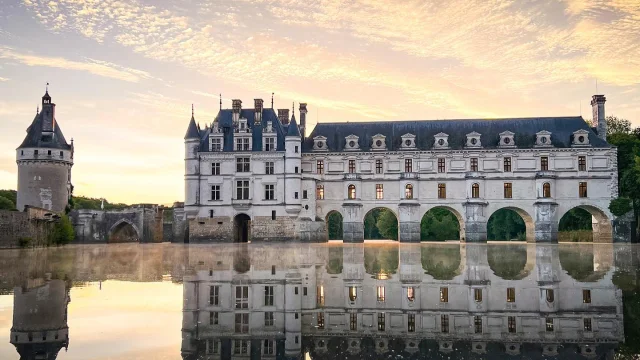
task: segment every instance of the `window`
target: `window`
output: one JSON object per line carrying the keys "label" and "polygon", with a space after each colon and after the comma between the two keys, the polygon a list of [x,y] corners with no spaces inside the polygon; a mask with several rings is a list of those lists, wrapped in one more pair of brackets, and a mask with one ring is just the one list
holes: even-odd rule
{"label": "window", "polygon": [[265,312],[264,315],[265,326],[274,326],[274,312]]}
{"label": "window", "polygon": [[248,307],[248,286],[236,286],[235,289],[235,308],[238,309],[247,309]]}
{"label": "window", "polygon": [[405,173],[406,171],[408,173],[413,172],[413,163],[412,159],[405,159]]}
{"label": "window", "polygon": [[63,151],[60,151],[59,155],[61,159],[62,157],[63,159]]}
{"label": "window", "polygon": [[511,333],[515,333],[516,331],[516,317],[514,316],[508,316],[508,332]]}
{"label": "window", "polygon": [[547,302],[552,303],[554,302],[554,290],[552,289],[546,289],[546,295],[545,297]]}
{"label": "window", "polygon": [[322,160],[317,160],[316,169],[316,173],[319,174],[324,174],[324,161]]}
{"label": "window", "polygon": [[509,199],[512,198],[512,183],[504,183],[504,197],[505,199]]}
{"label": "window", "polygon": [[317,286],[316,299],[316,305],[317,307],[321,307],[324,306],[325,302],[325,299],[324,288],[321,284],[321,286]]}
{"label": "window", "polygon": [[275,151],[276,149],[275,142],[275,138],[271,137],[266,137],[265,140],[265,151]]}
{"label": "window", "polygon": [[[276,211],[274,210],[272,210],[272,220],[276,220]],[[272,270],[274,270],[274,266],[272,266]]]}
{"label": "window", "polygon": [[413,287],[408,287],[407,290],[407,298],[409,302],[413,302],[415,299],[415,288]]}
{"label": "window", "polygon": [[316,190],[316,199],[319,200],[323,200],[324,198],[324,186],[322,185],[317,185]]}
{"label": "window", "polygon": [[234,349],[233,351],[235,355],[244,355],[248,354],[248,340],[234,340]]}
{"label": "window", "polygon": [[385,329],[385,313],[378,313],[378,331],[384,331]]}
{"label": "window", "polygon": [[382,174],[383,172],[383,160],[381,159],[376,159],[376,174]]}
{"label": "window", "polygon": [[516,295],[515,290],[515,288],[507,288],[507,301],[508,303],[512,303],[515,302]]}
{"label": "window", "polygon": [[581,171],[586,171],[586,156],[578,156],[578,170]]}
{"label": "window", "polygon": [[221,200],[220,185],[212,185],[211,188],[211,200],[215,201],[220,200]]}
{"label": "window", "polygon": [[541,160],[541,171],[548,171],[548,157],[544,156],[542,156],[540,162]]}
{"label": "window", "polygon": [[210,312],[209,315],[209,325],[218,325],[219,323],[219,313],[217,312]]}
{"label": "window", "polygon": [[294,286],[294,294],[297,295],[299,294],[299,290],[297,289],[300,289],[296,286],[295,288]]}
{"label": "window", "polygon": [[384,302],[385,300],[385,287],[383,286],[377,286],[377,301],[380,302]]}
{"label": "window", "polygon": [[354,331],[357,330],[357,313],[351,313],[350,316],[350,330]]}
{"label": "window", "polygon": [[352,199],[350,200],[356,199],[356,189],[355,185],[351,184],[348,187],[348,199]]}
{"label": "window", "polygon": [[511,166],[511,157],[505,157],[503,163],[504,172],[510,172],[512,171]]}
{"label": "window", "polygon": [[554,326],[553,319],[551,318],[546,318],[545,321],[546,327],[546,331],[549,332],[553,332],[554,330]]}
{"label": "window", "polygon": [[38,155],[38,150],[34,150],[34,155]]}
{"label": "window", "polygon": [[265,286],[264,289],[264,306],[273,306],[274,304],[274,286]]}
{"label": "window", "polygon": [[587,183],[585,182],[579,182],[579,197],[584,198],[588,197],[587,196]]}
{"label": "window", "polygon": [[482,317],[480,316],[474,316],[474,331],[477,335],[478,334],[482,333]]}
{"label": "window", "polygon": [[217,354],[219,353],[219,342],[214,340],[215,339],[207,339],[206,346],[206,352],[208,355]]}
{"label": "window", "polygon": [[296,173],[296,175],[299,171],[299,167],[296,166],[294,169],[294,173]]}
{"label": "window", "polygon": [[446,169],[445,168],[445,159],[443,158],[438,158],[438,173],[444,173]]}
{"label": "window", "polygon": [[478,171],[478,158],[471,158],[470,161],[470,170],[476,172]]}
{"label": "window", "polygon": [[591,291],[587,289],[583,290],[583,303],[591,303]]}
{"label": "window", "polygon": [[239,172],[250,172],[250,158],[246,157],[240,157],[236,159],[236,171]]}
{"label": "window", "polygon": [[449,319],[448,315],[441,315],[441,332],[444,333],[448,333],[449,331]]}
{"label": "window", "polygon": [[50,156],[52,154],[51,150],[48,150],[48,155]]}
{"label": "window", "polygon": [[210,288],[209,305],[219,306],[219,286],[211,286]]}
{"label": "window", "polygon": [[354,173],[356,172],[355,165],[355,160],[349,160],[348,163],[348,172],[350,173]]}
{"label": "window", "polygon": [[212,175],[220,175],[220,164],[219,162],[216,162],[212,163]]}
{"label": "window", "polygon": [[592,322],[591,318],[585,318],[583,321],[584,325],[583,327],[585,332],[591,332],[592,330]]}
{"label": "window", "polygon": [[250,149],[250,138],[248,137],[241,137],[235,139],[236,143],[236,151],[249,151]]}
{"label": "window", "polygon": [[235,316],[235,332],[238,333],[248,333],[249,315],[249,313],[236,313]]}
{"label": "window", "polygon": [[213,218],[214,212],[214,210],[212,209],[210,210],[209,211],[209,218]]}
{"label": "window", "polygon": [[317,325],[318,329],[324,329],[324,313],[320,312],[318,313],[317,314]]}
{"label": "window", "polygon": [[297,146],[295,146],[294,151],[296,153],[300,152],[299,151],[299,147]]}
{"label": "window", "polygon": [[303,190],[303,199],[307,199],[308,198],[308,194],[307,190]]}
{"label": "window", "polygon": [[480,190],[479,188],[479,184],[475,183],[473,184],[472,185],[471,192],[472,198],[479,198],[479,194]]}
{"label": "window", "polygon": [[211,141],[211,151],[221,151],[222,149],[222,139],[220,138],[212,138]]}
{"label": "window", "polygon": [[415,332],[415,314],[408,314],[408,327],[407,331],[410,332]]}
{"label": "window", "polygon": [[439,183],[438,186],[438,198],[443,199],[447,198],[446,197],[446,184],[442,183]]}
{"label": "window", "polygon": [[263,345],[263,354],[266,355],[273,355],[275,354],[274,349],[274,341],[265,339]]}
{"label": "window", "polygon": [[350,288],[349,286],[349,298],[351,302],[355,302],[357,298],[357,289],[355,286],[351,286]]}
{"label": "window", "polygon": [[308,294],[308,289],[305,285],[305,287],[303,287],[303,296],[307,296]]}
{"label": "window", "polygon": [[376,199],[383,199],[384,197],[384,195],[383,184],[376,184]]}
{"label": "window", "polygon": [[482,289],[477,288],[475,289],[474,290],[474,301],[478,303],[481,303],[483,300]]}
{"label": "window", "polygon": [[543,198],[550,198],[551,196],[551,185],[548,183],[544,183],[543,186]]}
{"label": "window", "polygon": [[446,287],[441,287],[440,290],[440,302],[447,303],[448,301],[448,288]]}
{"label": "window", "polygon": [[265,185],[265,200],[274,200],[275,198],[275,196],[274,185],[272,184],[268,185]]}
{"label": "window", "polygon": [[269,175],[273,175],[274,173],[274,162],[265,162],[265,174]]}
{"label": "window", "polygon": [[412,184],[407,184],[405,187],[405,199],[413,199],[413,188]]}
{"label": "window", "polygon": [[294,192],[294,199],[298,199],[299,197],[298,192]]}
{"label": "window", "polygon": [[240,181],[236,181],[236,199],[241,200],[248,200],[249,198],[249,181],[247,180],[238,180]]}

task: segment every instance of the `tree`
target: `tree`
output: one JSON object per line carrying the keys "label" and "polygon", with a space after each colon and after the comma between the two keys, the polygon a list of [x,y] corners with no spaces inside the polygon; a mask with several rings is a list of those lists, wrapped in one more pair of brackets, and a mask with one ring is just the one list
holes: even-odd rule
{"label": "tree", "polygon": [[15,209],[15,204],[9,199],[5,197],[1,196],[0,197],[0,210],[11,210]]}
{"label": "tree", "polygon": [[490,240],[509,240],[520,237],[518,236],[526,233],[526,226],[522,217],[512,210],[506,209],[500,209],[493,214],[489,219],[487,226],[488,233],[486,237]]}
{"label": "tree", "polygon": [[62,215],[58,221],[54,225],[53,230],[50,236],[50,243],[57,245],[62,245],[67,244],[73,241],[75,237],[75,232],[72,223],[67,215]]}
{"label": "tree", "polygon": [[583,209],[579,208],[575,208],[570,210],[560,219],[558,231],[565,231],[588,230],[592,230],[592,215],[587,211]]}
{"label": "tree", "polygon": [[0,190],[0,197],[3,197],[8,199],[12,201],[14,203],[12,204],[17,204],[17,191],[13,190]]}
{"label": "tree", "polygon": [[626,214],[633,209],[631,204],[631,200],[626,197],[618,197],[620,198],[613,199],[609,205],[609,209],[613,215],[618,216],[622,216]]}
{"label": "tree", "polygon": [[340,213],[334,211],[329,214],[327,218],[327,224],[328,240],[341,240],[343,237],[343,219]]}
{"label": "tree", "polygon": [[420,225],[421,235],[421,240],[439,241],[444,240],[455,240],[459,239],[459,223],[451,211],[441,208],[434,208],[426,213],[423,218]]}
{"label": "tree", "polygon": [[389,210],[385,209],[381,209],[379,216],[376,222],[376,226],[379,232],[383,237],[387,239],[398,240],[398,221],[395,215]]}
{"label": "tree", "polygon": [[616,117],[617,116],[607,116],[605,119],[607,126],[607,136],[614,134],[632,134],[633,131],[631,127],[631,122],[628,120]]}

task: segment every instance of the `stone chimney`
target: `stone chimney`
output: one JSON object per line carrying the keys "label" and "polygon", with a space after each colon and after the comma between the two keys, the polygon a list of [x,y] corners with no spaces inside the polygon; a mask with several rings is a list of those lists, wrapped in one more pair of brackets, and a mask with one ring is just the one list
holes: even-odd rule
{"label": "stone chimney", "polygon": [[305,103],[300,103],[299,105],[300,119],[300,130],[302,137],[303,141],[305,139],[306,121],[307,108],[307,104]]}
{"label": "stone chimney", "polygon": [[238,99],[233,99],[232,102],[232,119],[234,123],[238,122],[240,115],[240,114],[242,107],[242,101]]}
{"label": "stone chimney", "polygon": [[278,118],[281,123],[281,124],[285,125],[289,124],[289,109],[278,109]]}
{"label": "stone chimney", "polygon": [[605,105],[606,99],[604,95],[593,95],[591,103],[592,107],[592,112],[593,120],[597,128],[598,137],[606,141],[607,133],[607,127],[605,115]]}
{"label": "stone chimney", "polygon": [[262,120],[263,104],[263,100],[261,99],[254,99],[254,109],[255,113],[254,124],[256,125],[260,125]]}

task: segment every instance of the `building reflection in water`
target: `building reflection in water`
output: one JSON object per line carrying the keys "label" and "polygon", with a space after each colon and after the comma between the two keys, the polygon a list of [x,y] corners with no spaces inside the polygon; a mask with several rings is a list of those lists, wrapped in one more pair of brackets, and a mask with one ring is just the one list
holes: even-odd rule
{"label": "building reflection in water", "polygon": [[374,358],[392,354],[403,357],[448,358],[475,358],[512,356],[516,358],[612,358],[619,342],[623,341],[622,294],[613,283],[613,246],[503,245],[481,245],[463,244],[380,246],[348,245],[343,246],[273,247],[247,246],[213,252],[197,247],[189,248],[188,260],[191,271],[184,275],[184,306],[181,350],[183,359],[280,358]]}

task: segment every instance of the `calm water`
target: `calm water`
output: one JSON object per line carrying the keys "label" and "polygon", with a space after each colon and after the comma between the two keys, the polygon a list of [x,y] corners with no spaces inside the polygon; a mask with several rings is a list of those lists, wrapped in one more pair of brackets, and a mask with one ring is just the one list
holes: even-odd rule
{"label": "calm water", "polygon": [[0,359],[255,359],[266,358],[343,359],[488,359],[590,359],[637,358],[640,341],[639,269],[640,247],[624,245],[551,245],[364,244],[186,246],[165,244],[145,245],[71,246],[61,248],[0,251]]}

